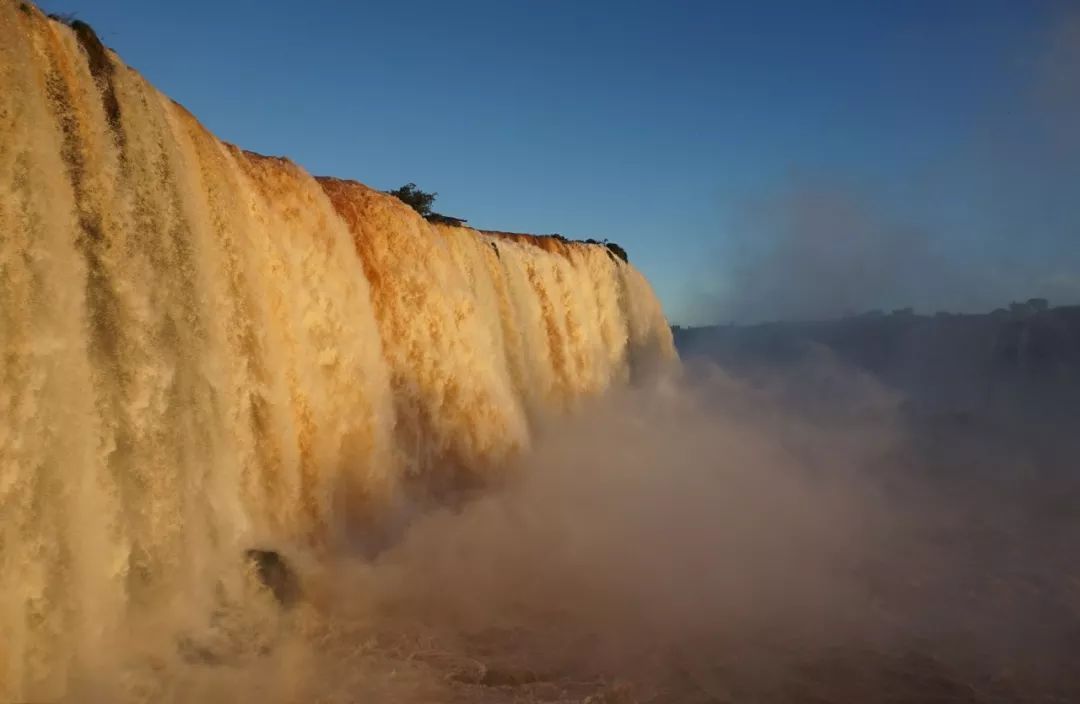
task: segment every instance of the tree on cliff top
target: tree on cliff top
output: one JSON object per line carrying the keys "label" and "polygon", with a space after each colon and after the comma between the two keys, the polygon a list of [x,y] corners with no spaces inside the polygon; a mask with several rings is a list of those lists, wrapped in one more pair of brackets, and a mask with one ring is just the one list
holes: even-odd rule
{"label": "tree on cliff top", "polygon": [[612,252],[626,263],[628,263],[628,255],[626,251],[623,247],[616,243],[605,240],[604,243],[608,249],[608,250]]}
{"label": "tree on cliff top", "polygon": [[415,183],[409,183],[397,189],[387,192],[391,195],[396,197],[411,207],[422,216],[427,217],[432,214],[431,207],[438,193],[430,193],[424,192],[418,189]]}

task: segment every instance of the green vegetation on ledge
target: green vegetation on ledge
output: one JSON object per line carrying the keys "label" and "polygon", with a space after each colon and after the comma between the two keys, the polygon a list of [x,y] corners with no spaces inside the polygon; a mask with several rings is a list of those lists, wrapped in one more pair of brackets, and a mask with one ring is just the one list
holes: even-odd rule
{"label": "green vegetation on ledge", "polygon": [[440,224],[459,227],[464,225],[467,220],[434,212],[432,206],[437,196],[437,192],[425,192],[419,189],[416,184],[410,182],[397,189],[388,191],[388,194],[397,198],[414,209],[419,214],[430,222]]}
{"label": "green vegetation on ledge", "polygon": [[[467,220],[460,218],[444,215],[433,211],[432,206],[437,196],[437,192],[426,192],[419,189],[415,183],[410,182],[396,189],[387,191],[387,194],[395,197],[410,207],[431,223],[460,227],[464,226]],[[585,239],[584,243],[605,247],[611,257],[621,259],[624,263],[628,263],[628,255],[625,249],[618,244],[607,240]],[[550,236],[567,243],[574,241],[559,234],[554,234]]]}
{"label": "green vegetation on ledge", "polygon": [[397,198],[414,209],[418,213],[422,216],[426,217],[432,214],[431,207],[437,196],[436,192],[429,193],[420,190],[415,183],[410,182],[399,188],[394,190],[388,191],[388,194]]}
{"label": "green vegetation on ledge", "polygon": [[606,239],[603,240],[587,239],[583,241],[588,244],[598,245],[606,247],[611,254],[621,259],[624,263],[628,263],[628,255],[625,249],[617,243],[611,242]]}

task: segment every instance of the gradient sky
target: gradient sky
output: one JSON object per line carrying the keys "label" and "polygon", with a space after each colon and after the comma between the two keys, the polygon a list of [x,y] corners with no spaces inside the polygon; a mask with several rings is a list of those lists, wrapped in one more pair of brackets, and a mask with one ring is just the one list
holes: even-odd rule
{"label": "gradient sky", "polygon": [[[1060,302],[1080,292],[1079,143],[1080,17],[1076,4],[1020,0],[965,2],[756,2],[496,1],[422,2],[54,0],[45,10],[71,13],[95,26],[103,41],[222,138],[258,152],[289,156],[314,174],[350,177],[385,190],[409,181],[439,193],[436,209],[480,227],[614,239],[653,282],[673,322],[826,315],[840,310],[910,304],[958,309],[1001,305],[1010,297],[1052,295]],[[818,302],[820,282],[838,284]]]}

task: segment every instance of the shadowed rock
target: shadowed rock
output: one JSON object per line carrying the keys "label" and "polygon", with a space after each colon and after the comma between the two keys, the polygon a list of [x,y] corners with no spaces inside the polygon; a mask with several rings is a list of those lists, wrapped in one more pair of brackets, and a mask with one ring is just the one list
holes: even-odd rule
{"label": "shadowed rock", "polygon": [[293,605],[302,596],[298,578],[281,555],[275,551],[258,549],[250,549],[245,552],[247,558],[254,566],[261,582],[269,589],[280,604],[287,607]]}

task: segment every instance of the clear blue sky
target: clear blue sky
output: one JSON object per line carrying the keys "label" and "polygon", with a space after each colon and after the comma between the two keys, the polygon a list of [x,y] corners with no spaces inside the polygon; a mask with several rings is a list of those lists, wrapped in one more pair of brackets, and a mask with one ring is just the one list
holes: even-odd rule
{"label": "clear blue sky", "polygon": [[[106,43],[222,138],[262,153],[287,155],[315,174],[351,177],[385,190],[409,181],[439,193],[436,209],[480,227],[610,238],[624,245],[656,287],[673,322],[740,316],[733,288],[774,277],[766,296],[812,300],[812,278],[835,278],[852,269],[875,272],[850,258],[834,266],[829,247],[854,247],[881,267],[905,236],[920,240],[887,286],[873,272],[808,314],[827,314],[829,305],[885,306],[910,302],[929,307],[980,307],[1001,296],[1079,291],[1078,160],[1060,157],[1076,146],[1073,81],[1080,78],[1073,6],[1024,0],[964,2],[667,2],[526,0],[431,2],[45,0],[46,11],[71,12],[94,26]],[[822,256],[799,281],[778,253],[794,241]],[[803,233],[803,206],[808,200],[830,215]],[[767,317],[790,313],[790,301],[756,306],[746,316]],[[836,211],[847,244],[830,241]]]}

